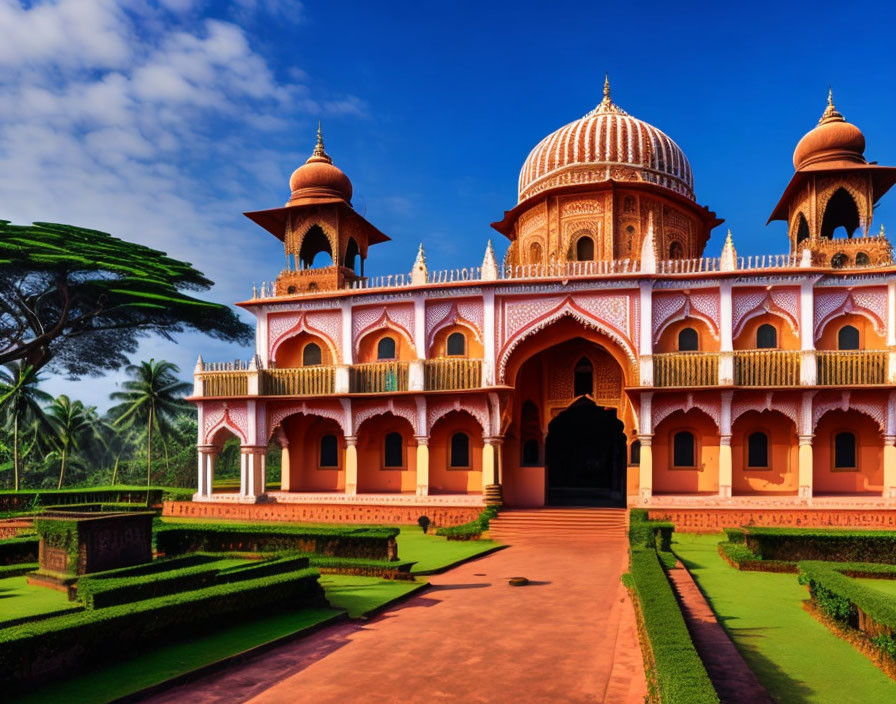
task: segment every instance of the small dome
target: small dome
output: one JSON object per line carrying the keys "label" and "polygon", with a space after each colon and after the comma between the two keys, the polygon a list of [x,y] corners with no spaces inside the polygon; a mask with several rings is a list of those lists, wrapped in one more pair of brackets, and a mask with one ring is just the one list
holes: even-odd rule
{"label": "small dome", "polygon": [[596,108],[581,118],[562,127],[542,140],[530,153],[521,169],[518,187],[519,203],[536,194],[555,187],[585,183],[597,183],[613,180],[627,180],[653,183],[694,199],[692,171],[686,156],[674,141],[657,128],[628,114],[610,99],[609,81],[605,81],[603,100]]}
{"label": "small dome", "polygon": [[865,148],[865,138],[859,128],[845,120],[833,105],[832,96],[829,90],[828,104],[817,126],[805,135],[799,142],[793,154],[793,162],[796,170],[825,162],[844,161],[859,163],[867,163],[863,155]]}
{"label": "small dome", "polygon": [[351,182],[344,172],[332,164],[332,159],[325,151],[320,126],[318,126],[317,143],[313,152],[305,164],[296,169],[290,177],[291,196],[287,205],[303,199],[317,197],[338,197],[350,203],[353,190]]}

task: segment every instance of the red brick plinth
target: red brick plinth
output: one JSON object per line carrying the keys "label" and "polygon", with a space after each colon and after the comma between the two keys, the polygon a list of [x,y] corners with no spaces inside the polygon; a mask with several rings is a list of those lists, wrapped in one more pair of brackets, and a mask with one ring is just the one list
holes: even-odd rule
{"label": "red brick plinth", "polygon": [[677,532],[715,532],[727,527],[736,527],[752,525],[763,526],[862,528],[875,529],[896,529],[896,509],[855,510],[802,508],[798,509],[702,508],[649,508],[650,520],[667,520],[674,523]]}
{"label": "red brick plinth", "polygon": [[163,505],[163,516],[178,517],[207,518],[241,521],[269,521],[319,523],[388,524],[401,524],[416,525],[419,517],[424,514],[437,526],[446,526],[462,524],[477,519],[482,507],[469,507],[397,505],[387,506],[380,505],[269,503],[250,504],[203,502],[180,502],[166,501]]}

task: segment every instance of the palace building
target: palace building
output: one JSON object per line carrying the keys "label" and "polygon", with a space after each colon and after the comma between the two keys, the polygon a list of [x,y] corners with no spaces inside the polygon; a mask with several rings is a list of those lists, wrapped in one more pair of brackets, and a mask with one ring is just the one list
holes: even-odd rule
{"label": "palace building", "polygon": [[[352,207],[352,183],[325,151],[320,129],[312,156],[292,174],[286,205],[245,215],[283,242],[286,266],[277,278],[238,304],[257,317],[256,353],[247,363],[197,363],[193,397],[199,414],[198,490],[188,511],[200,516],[204,506],[236,505],[266,515],[414,519],[423,512],[444,522],[470,520],[486,502],[521,508],[551,505],[662,506],[664,501],[716,507],[740,499],[758,506],[804,506],[819,497],[861,498],[875,507],[896,496],[896,272],[884,229],[873,225],[874,206],[896,181],[896,169],[866,160],[864,134],[839,113],[830,98],[818,124],[799,141],[793,155],[794,174],[768,219],[788,222],[789,252],[782,255],[738,257],[730,231],[719,257],[706,257],[703,248],[722,219],[698,201],[688,158],[670,137],[615,105],[607,83],[597,107],[539,141],[521,166],[517,203],[491,226],[511,242],[501,264],[488,242],[481,265],[453,271],[429,271],[422,244],[409,273],[369,278],[363,271],[372,247],[390,239]],[[212,492],[216,455],[230,436],[242,445],[240,493]],[[282,479],[276,490],[266,487],[266,455],[273,442],[282,448]]]}

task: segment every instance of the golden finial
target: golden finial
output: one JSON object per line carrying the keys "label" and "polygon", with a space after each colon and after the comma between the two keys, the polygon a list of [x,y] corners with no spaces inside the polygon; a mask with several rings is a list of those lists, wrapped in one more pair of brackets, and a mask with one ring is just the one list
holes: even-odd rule
{"label": "golden finial", "polygon": [[611,96],[611,91],[608,73],[605,73],[605,80],[603,86],[603,96],[601,101],[595,109],[588,113],[585,117],[606,113],[613,113],[623,115],[628,114],[613,103]]}
{"label": "golden finial", "polygon": [[605,75],[605,79],[603,89],[603,102],[611,102],[610,84],[609,82],[608,71]]}
{"label": "golden finial", "polygon": [[832,89],[829,83],[829,89],[827,99],[827,105],[819,122],[819,124],[823,124],[834,121],[845,121],[843,114],[839,113],[834,105],[832,95]]}
{"label": "golden finial", "polygon": [[316,144],[311,156],[308,160],[308,162],[317,161],[324,161],[328,163],[332,163],[331,157],[325,152],[320,119],[319,118],[316,139]]}

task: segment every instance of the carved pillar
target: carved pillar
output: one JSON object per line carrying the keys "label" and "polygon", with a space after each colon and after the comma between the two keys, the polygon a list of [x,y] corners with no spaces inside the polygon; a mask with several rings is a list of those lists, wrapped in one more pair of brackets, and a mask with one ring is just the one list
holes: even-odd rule
{"label": "carved pillar", "polygon": [[357,490],[358,464],[357,457],[357,436],[345,436],[345,494],[350,495],[357,495]]}
{"label": "carved pillar", "polygon": [[495,340],[496,336],[495,321],[495,290],[491,287],[483,290],[483,355],[482,386],[494,386],[496,382],[496,345]]}
{"label": "carved pillar", "polygon": [[731,280],[725,280],[720,283],[720,316],[719,320],[720,336],[719,384],[725,386],[733,385],[734,381],[733,322],[732,285]]}
{"label": "carved pillar", "polygon": [[884,498],[892,499],[896,497],[896,435],[884,435],[883,460],[884,488],[883,493]]}
{"label": "carved pillar", "polygon": [[265,495],[266,467],[266,447],[255,445],[243,445],[240,449],[241,475],[240,490],[240,501],[246,503],[254,503],[262,500]]}
{"label": "carved pillar", "polygon": [[428,353],[426,347],[426,325],[425,298],[418,293],[415,297],[414,302],[414,343],[416,350],[417,359],[422,360],[428,358]]}
{"label": "carved pillar", "polygon": [[416,480],[416,492],[417,496],[427,496],[429,488],[429,451],[428,446],[429,436],[414,436],[417,443],[416,468],[417,477]]}
{"label": "carved pillar", "polygon": [[886,325],[887,331],[888,363],[887,382],[890,384],[896,384],[896,280],[892,279],[888,282],[887,305],[887,318]]}
{"label": "carved pillar", "polygon": [[424,362],[422,358],[415,360],[411,360],[408,364],[408,391],[423,391],[425,382]]}
{"label": "carved pillar", "polygon": [[485,436],[483,447],[483,492],[486,504],[500,504],[502,500],[501,490],[500,461],[500,448],[504,438],[494,436]]}
{"label": "carved pillar", "polygon": [[207,498],[211,496],[213,492],[213,482],[215,462],[218,452],[218,448],[213,445],[202,445],[197,446],[198,466],[197,491],[193,498]]}
{"label": "carved pillar", "polygon": [[638,438],[641,443],[639,471],[639,498],[642,503],[648,503],[652,495],[652,440],[653,436],[652,413],[652,392],[641,393],[639,417],[639,434]]}
{"label": "carved pillar", "polygon": [[653,386],[654,380],[652,359],[653,353],[652,326],[653,315],[652,310],[653,287],[651,280],[642,280],[640,285],[639,338],[640,336],[639,351],[639,363],[640,385],[645,386]]}
{"label": "carved pillar", "polygon": [[732,494],[732,460],[731,439],[732,435],[731,406],[733,392],[729,391],[721,393],[720,416],[720,433],[719,456],[719,497],[730,498]]}
{"label": "carved pillar", "polygon": [[817,372],[815,350],[814,327],[814,281],[806,281],[801,284],[800,293],[800,331],[801,353],[800,381],[801,385],[814,386],[817,382]]}
{"label": "carved pillar", "polygon": [[799,485],[799,497],[807,500],[812,498],[813,486],[813,449],[812,442],[814,435],[799,435],[799,458],[798,463]]}

